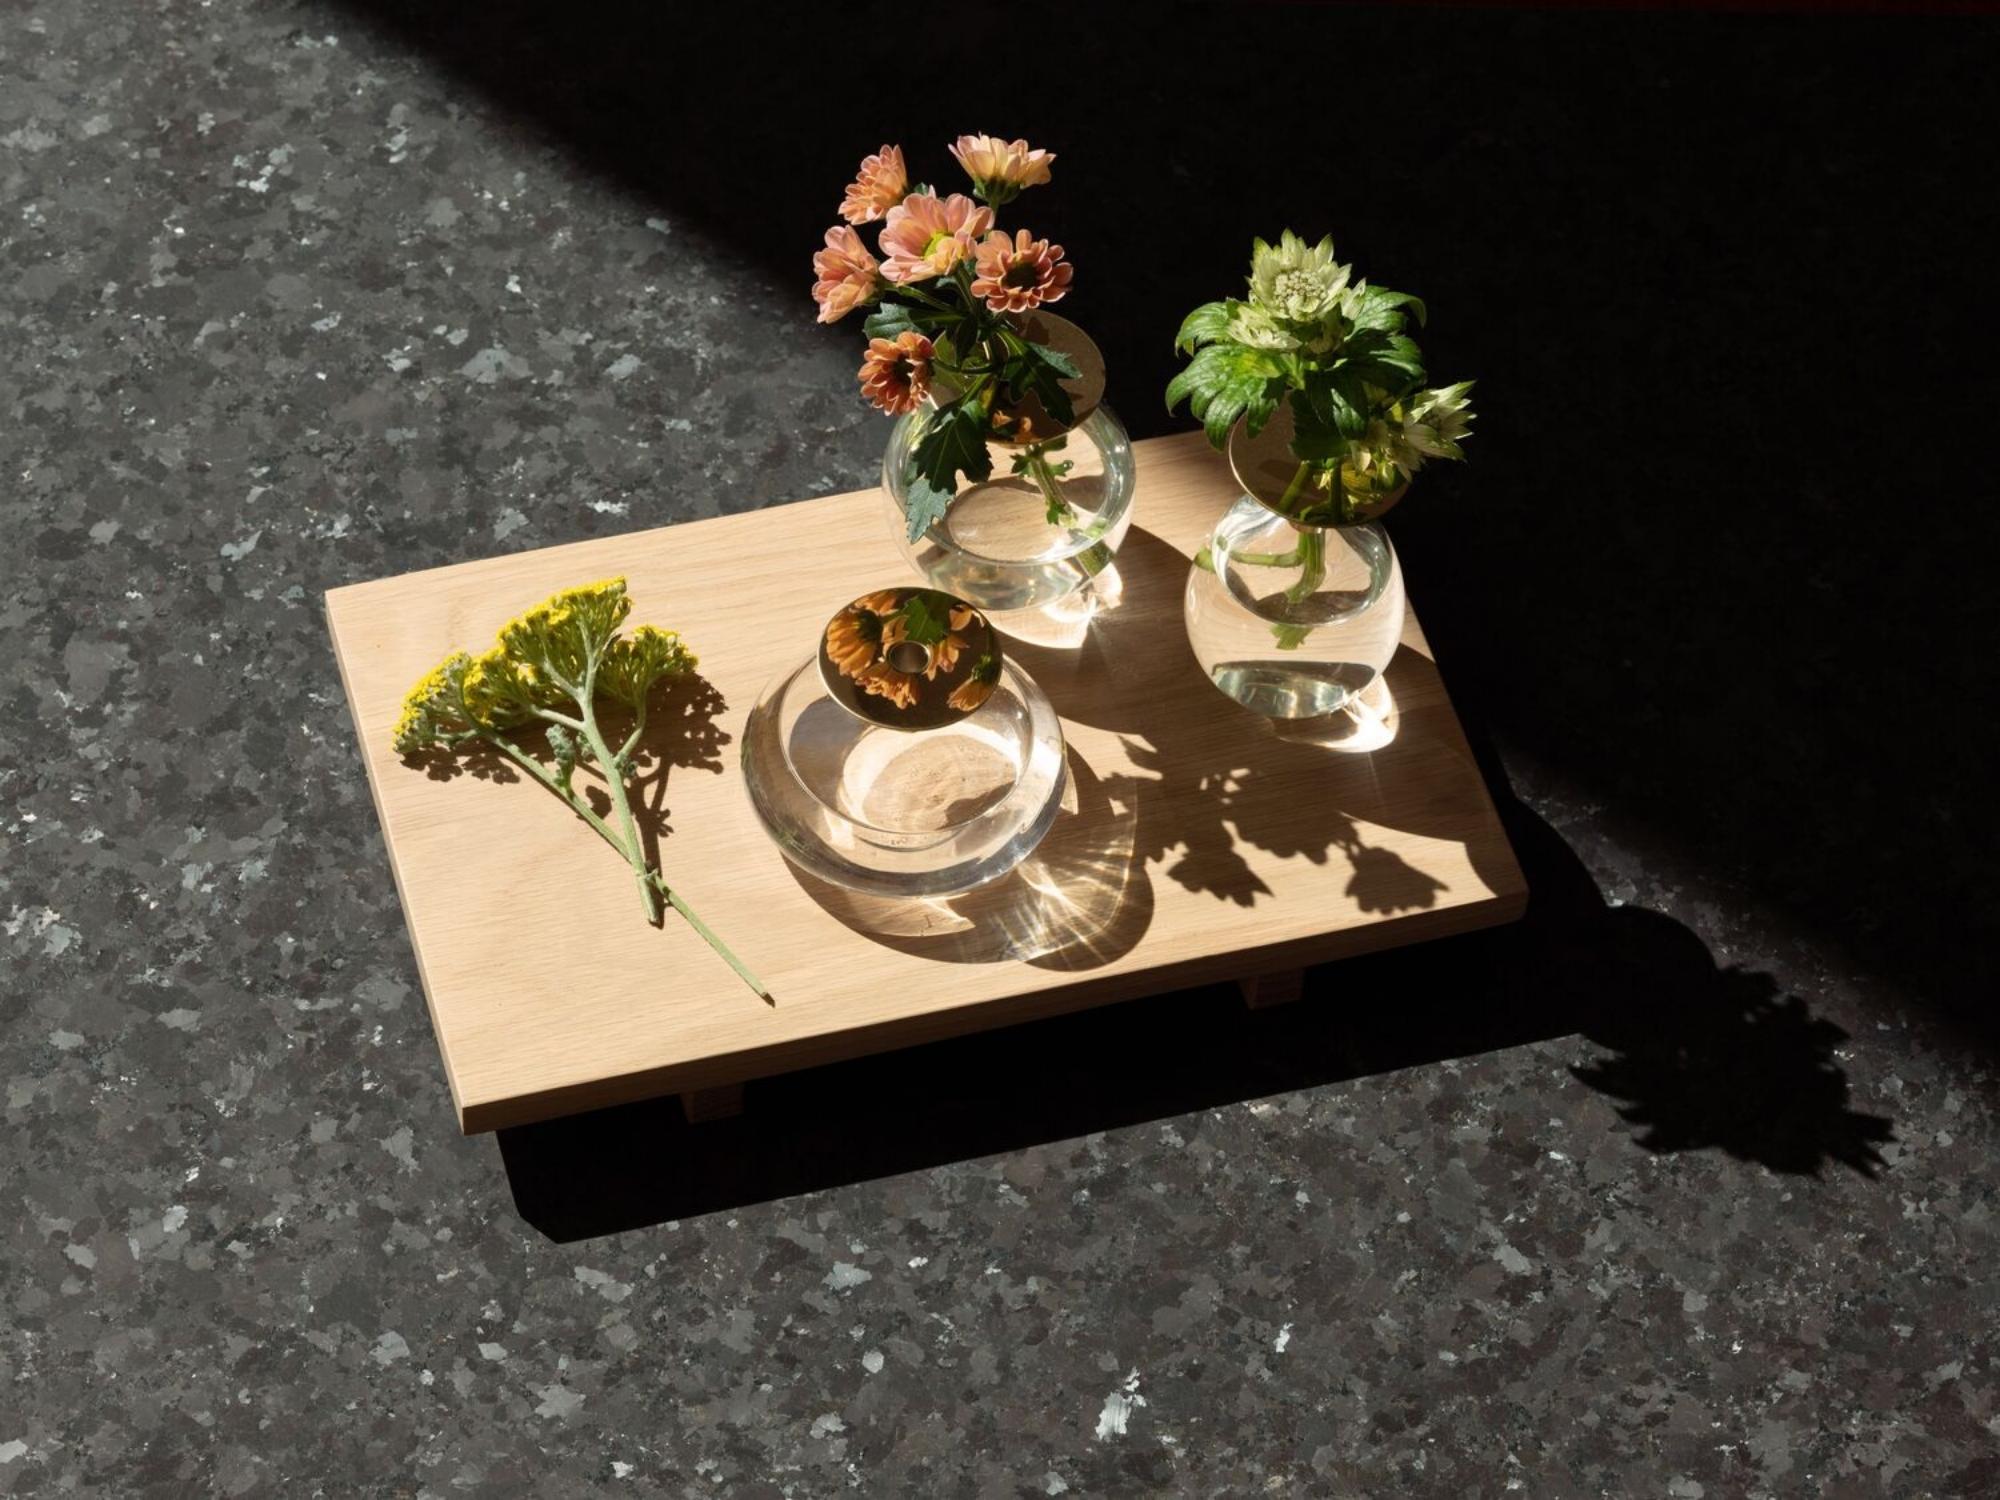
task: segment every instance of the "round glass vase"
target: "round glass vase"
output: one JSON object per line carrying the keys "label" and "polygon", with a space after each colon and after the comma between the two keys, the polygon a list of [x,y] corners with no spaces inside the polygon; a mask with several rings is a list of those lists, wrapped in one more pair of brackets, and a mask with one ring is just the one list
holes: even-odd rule
{"label": "round glass vase", "polygon": [[1190,570],[1183,604],[1190,645],[1206,676],[1223,693],[1253,711],[1275,719],[1312,718],[1361,707],[1399,647],[1406,614],[1401,565],[1379,516],[1402,497],[1409,481],[1398,474],[1389,485],[1346,466],[1302,464],[1290,451],[1290,424],[1283,409],[1254,440],[1240,425],[1229,443],[1232,467],[1244,493],[1222,517]]}
{"label": "round glass vase", "polygon": [[991,473],[980,481],[959,477],[957,490],[942,517],[912,538],[906,520],[913,456],[936,412],[929,404],[897,419],[888,439],[882,472],[891,525],[906,558],[929,585],[991,612],[1041,609],[1079,591],[1108,567],[1130,528],[1135,475],[1129,436],[1103,400],[1103,365],[1095,346],[1077,325],[1039,311],[1018,321],[1022,336],[1070,355],[1082,373],[1078,380],[1062,382],[1072,399],[1074,421],[1059,428],[1034,401],[1002,415],[1010,427],[1025,415],[1030,431],[1045,435],[1030,443],[989,436],[986,447]]}
{"label": "round glass vase", "polygon": [[[752,807],[786,858],[812,877],[850,890],[891,898],[953,895],[998,879],[1030,854],[1056,820],[1068,780],[1060,722],[1049,700],[1026,673],[1005,657],[989,622],[962,602],[929,590],[892,587],[857,599],[830,620],[820,651],[769,684],[745,722],[741,764]],[[928,635],[909,622],[932,621]]]}

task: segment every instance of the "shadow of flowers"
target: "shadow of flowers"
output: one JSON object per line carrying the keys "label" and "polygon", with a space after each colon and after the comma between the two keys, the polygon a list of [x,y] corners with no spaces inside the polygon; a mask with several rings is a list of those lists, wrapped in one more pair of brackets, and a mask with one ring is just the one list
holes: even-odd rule
{"label": "shadow of flowers", "polygon": [[[1370,753],[1348,754],[1293,736],[1224,698],[1204,677],[1180,635],[1178,610],[1191,559],[1165,540],[1136,527],[1117,556],[1124,603],[1093,620],[1081,644],[1058,650],[1010,635],[1007,646],[1068,720],[1116,732],[1136,773],[1106,777],[1107,792],[1135,821],[1136,857],[1187,889],[1248,909],[1274,893],[1245,857],[1245,847],[1319,864],[1345,857],[1353,870],[1345,893],[1365,912],[1388,915],[1433,907],[1446,886],[1391,849],[1366,842],[1361,824],[1458,836],[1464,810],[1386,791],[1405,783],[1405,759],[1452,754],[1441,723],[1422,713],[1406,715],[1396,740]],[[1389,679],[1425,698],[1436,680],[1435,666],[1407,650],[1392,663]]]}
{"label": "shadow of flowers", "polygon": [[1590,985],[1601,1001],[1614,1000],[1581,1029],[1609,1055],[1570,1070],[1578,1080],[1620,1101],[1619,1116],[1637,1129],[1636,1144],[1658,1154],[1716,1148],[1779,1172],[1813,1174],[1831,1160],[1872,1178],[1885,1164],[1879,1147],[1894,1137],[1889,1120],[1850,1109],[1850,1089],[1836,1052],[1849,1033],[1812,1011],[1800,997],[1783,993],[1770,974],[1716,964],[1693,933],[1652,913],[1626,909],[1606,912],[1607,935],[1588,958]]}

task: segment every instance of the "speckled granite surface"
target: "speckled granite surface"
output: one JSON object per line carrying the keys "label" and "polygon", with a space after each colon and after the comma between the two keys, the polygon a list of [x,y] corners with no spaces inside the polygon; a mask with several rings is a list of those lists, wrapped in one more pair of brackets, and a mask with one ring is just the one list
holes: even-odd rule
{"label": "speckled granite surface", "polygon": [[[1459,60],[1418,64],[1420,157],[1457,193],[1384,163],[1357,168],[1354,217],[1437,307],[1461,309],[1453,364],[1494,390],[1479,463],[1438,482],[1439,507],[1412,516],[1411,577],[1503,795],[1536,895],[1530,920],[1503,932],[1315,974],[1303,1006],[1246,1016],[1218,993],[1188,995],[771,1084],[747,1119],[690,1131],[663,1107],[458,1138],[316,604],[338,582],[866,483],[881,430],[852,399],[849,341],[812,328],[801,265],[816,205],[731,239],[715,192],[650,193],[674,156],[643,142],[619,158],[591,131],[656,97],[742,128],[753,160],[838,175],[849,143],[798,155],[724,105],[718,53],[662,82],[599,10],[564,10],[566,36],[595,23],[602,80],[510,7],[429,14],[430,36],[327,5],[20,3],[0,14],[0,1494],[1693,1496],[2000,1494],[1991,1043],[1954,1000],[1977,990],[1993,882],[1961,774],[1978,770],[1978,731],[1932,734],[1935,785],[1877,724],[1861,778],[1820,687],[1892,658],[1918,703],[1956,691],[1957,657],[1903,650],[1956,547],[1898,552],[1869,574],[1885,604],[1858,658],[1837,609],[1855,549],[1780,555],[1745,496],[1708,556],[1661,535],[1689,385],[1761,381],[1778,364],[1832,389],[1801,307],[1894,257],[1837,233],[1865,201],[1927,251],[1922,279],[1943,307],[1947,251],[1989,210],[1945,201],[1989,134],[1991,30],[1276,13]],[[1648,354],[1594,379],[1552,432],[1533,382],[1547,379],[1467,239],[1519,270],[1505,193],[1555,181],[1604,240],[1564,271],[1584,287],[1653,276],[1641,305],[1564,309],[1577,336]],[[1105,291],[1099,314],[1139,433],[1162,430],[1145,392],[1194,283],[1221,273],[1159,269]],[[1791,447],[1777,416],[1724,423],[1731,454],[1797,464],[1793,529],[1848,522],[1839,439]],[[1574,91],[1445,95],[1500,60],[1598,58]],[[1597,503],[1522,541],[1548,476],[1528,461],[1555,450],[1597,478]],[[1693,364],[1718,298],[1756,304],[1778,352]],[[472,27],[511,53],[515,97],[448,58]],[[1904,353],[1941,377],[1956,311],[1913,315]],[[1167,131],[1163,177],[1224,175],[1190,125]],[[1946,411],[1901,461],[1926,493],[1947,462]],[[1072,203],[1065,232],[1100,258],[1130,226]],[[1245,175],[1232,244],[1291,202]],[[1387,229],[1417,202],[1472,205],[1447,233]],[[1755,634],[1768,687],[1716,673]],[[1718,147],[1714,107],[1778,121]],[[1633,149],[1639,186],[1612,190],[1595,154]],[[1099,130],[1160,92],[1079,104]],[[1661,100],[1703,99],[1671,146]],[[1593,629],[1563,616],[1566,579],[1592,608]]]}

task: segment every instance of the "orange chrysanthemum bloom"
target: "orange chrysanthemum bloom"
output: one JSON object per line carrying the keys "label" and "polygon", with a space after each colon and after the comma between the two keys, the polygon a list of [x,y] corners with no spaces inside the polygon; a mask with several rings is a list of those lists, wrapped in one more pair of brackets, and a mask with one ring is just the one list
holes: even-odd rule
{"label": "orange chrysanthemum bloom", "polygon": [[1019,313],[1063,298],[1073,277],[1073,267],[1063,260],[1063,247],[1033,237],[1027,229],[1019,229],[1011,239],[1004,231],[994,231],[981,242],[976,253],[977,278],[971,284],[972,295],[984,298],[989,308],[996,312]]}
{"label": "orange chrysanthemum bloom", "polygon": [[1027,187],[1048,183],[1054,154],[1045,150],[1029,148],[1024,139],[1010,142],[985,134],[962,134],[948,149],[972,179],[978,191],[991,203],[1005,204]]}
{"label": "orange chrysanthemum bloom", "polygon": [[849,224],[858,225],[873,222],[880,219],[903,200],[908,191],[908,181],[903,154],[899,146],[884,144],[878,152],[865,157],[859,167],[856,180],[848,186],[839,209],[840,214]]}
{"label": "orange chrysanthemum bloom", "polygon": [[891,588],[875,591],[856,600],[852,607],[885,617],[896,612],[900,607],[903,597],[903,590]]}
{"label": "orange chrysanthemum bloom", "polygon": [[878,338],[871,340],[858,375],[863,395],[883,412],[896,415],[915,410],[929,391],[933,347],[929,338],[910,330],[893,340]]}
{"label": "orange chrysanthemum bloom", "polygon": [[866,693],[886,698],[898,708],[907,710],[915,704],[917,697],[917,680],[913,675],[901,672],[883,663],[879,663],[862,674],[857,680]]}
{"label": "orange chrysanthemum bloom", "polygon": [[925,680],[934,680],[938,675],[950,673],[968,644],[962,637],[954,633],[947,633],[935,644],[931,658],[924,670]]}
{"label": "orange chrysanthemum bloom", "polygon": [[992,694],[996,683],[973,676],[960,683],[947,700],[950,707],[961,712],[971,712],[981,706]]}
{"label": "orange chrysanthemum bloom", "polygon": [[880,642],[880,619],[874,615],[850,608],[842,611],[829,622],[826,633],[826,645],[828,656],[838,670],[847,677],[859,679],[875,660]]}
{"label": "orange chrysanthemum bloom", "polygon": [[879,242],[883,256],[882,275],[893,283],[912,283],[949,273],[958,262],[973,255],[977,241],[992,228],[993,211],[961,193],[942,198],[927,193],[910,195],[889,211]]}
{"label": "orange chrysanthemum bloom", "polygon": [[812,291],[819,308],[818,321],[824,324],[835,322],[874,297],[878,289],[878,263],[852,228],[837,225],[825,232],[825,248],[814,253],[813,264],[816,278]]}

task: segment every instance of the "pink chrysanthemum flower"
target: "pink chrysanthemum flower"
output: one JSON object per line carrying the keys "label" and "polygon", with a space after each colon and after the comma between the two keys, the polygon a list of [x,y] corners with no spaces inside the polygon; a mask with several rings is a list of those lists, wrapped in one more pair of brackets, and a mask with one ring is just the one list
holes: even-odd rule
{"label": "pink chrysanthemum flower", "polygon": [[1046,150],[1029,148],[1025,140],[1005,141],[992,135],[968,134],[960,136],[948,149],[972,179],[979,194],[992,204],[1000,205],[1010,201],[1027,187],[1044,184],[1050,180],[1050,165],[1056,157]]}
{"label": "pink chrysanthemum flower", "polygon": [[858,375],[863,395],[886,414],[899,415],[915,409],[929,391],[933,347],[929,338],[909,330],[893,340],[878,338],[871,340]]}
{"label": "pink chrysanthemum flower", "polygon": [[835,322],[874,297],[878,289],[878,263],[852,228],[843,225],[827,229],[825,236],[825,249],[814,252],[813,265],[816,278],[812,291],[819,308],[818,321],[824,324]]}
{"label": "pink chrysanthemum flower", "polygon": [[1019,313],[1064,297],[1073,276],[1073,267],[1064,261],[1062,247],[1033,237],[1027,229],[1019,229],[1011,239],[1005,231],[995,231],[979,244],[976,256],[977,277],[970,286],[973,296],[984,298],[989,308],[996,312]]}
{"label": "pink chrysanthemum flower", "polygon": [[856,180],[848,186],[839,209],[840,214],[849,224],[858,225],[873,222],[880,219],[904,199],[909,187],[903,154],[899,146],[884,144],[879,151],[864,158],[858,170]]}
{"label": "pink chrysanthemum flower", "polygon": [[993,211],[960,193],[941,199],[931,194],[912,194],[889,212],[879,243],[883,254],[882,273],[890,282],[911,283],[949,273],[957,263],[973,254],[977,240],[992,227]]}

